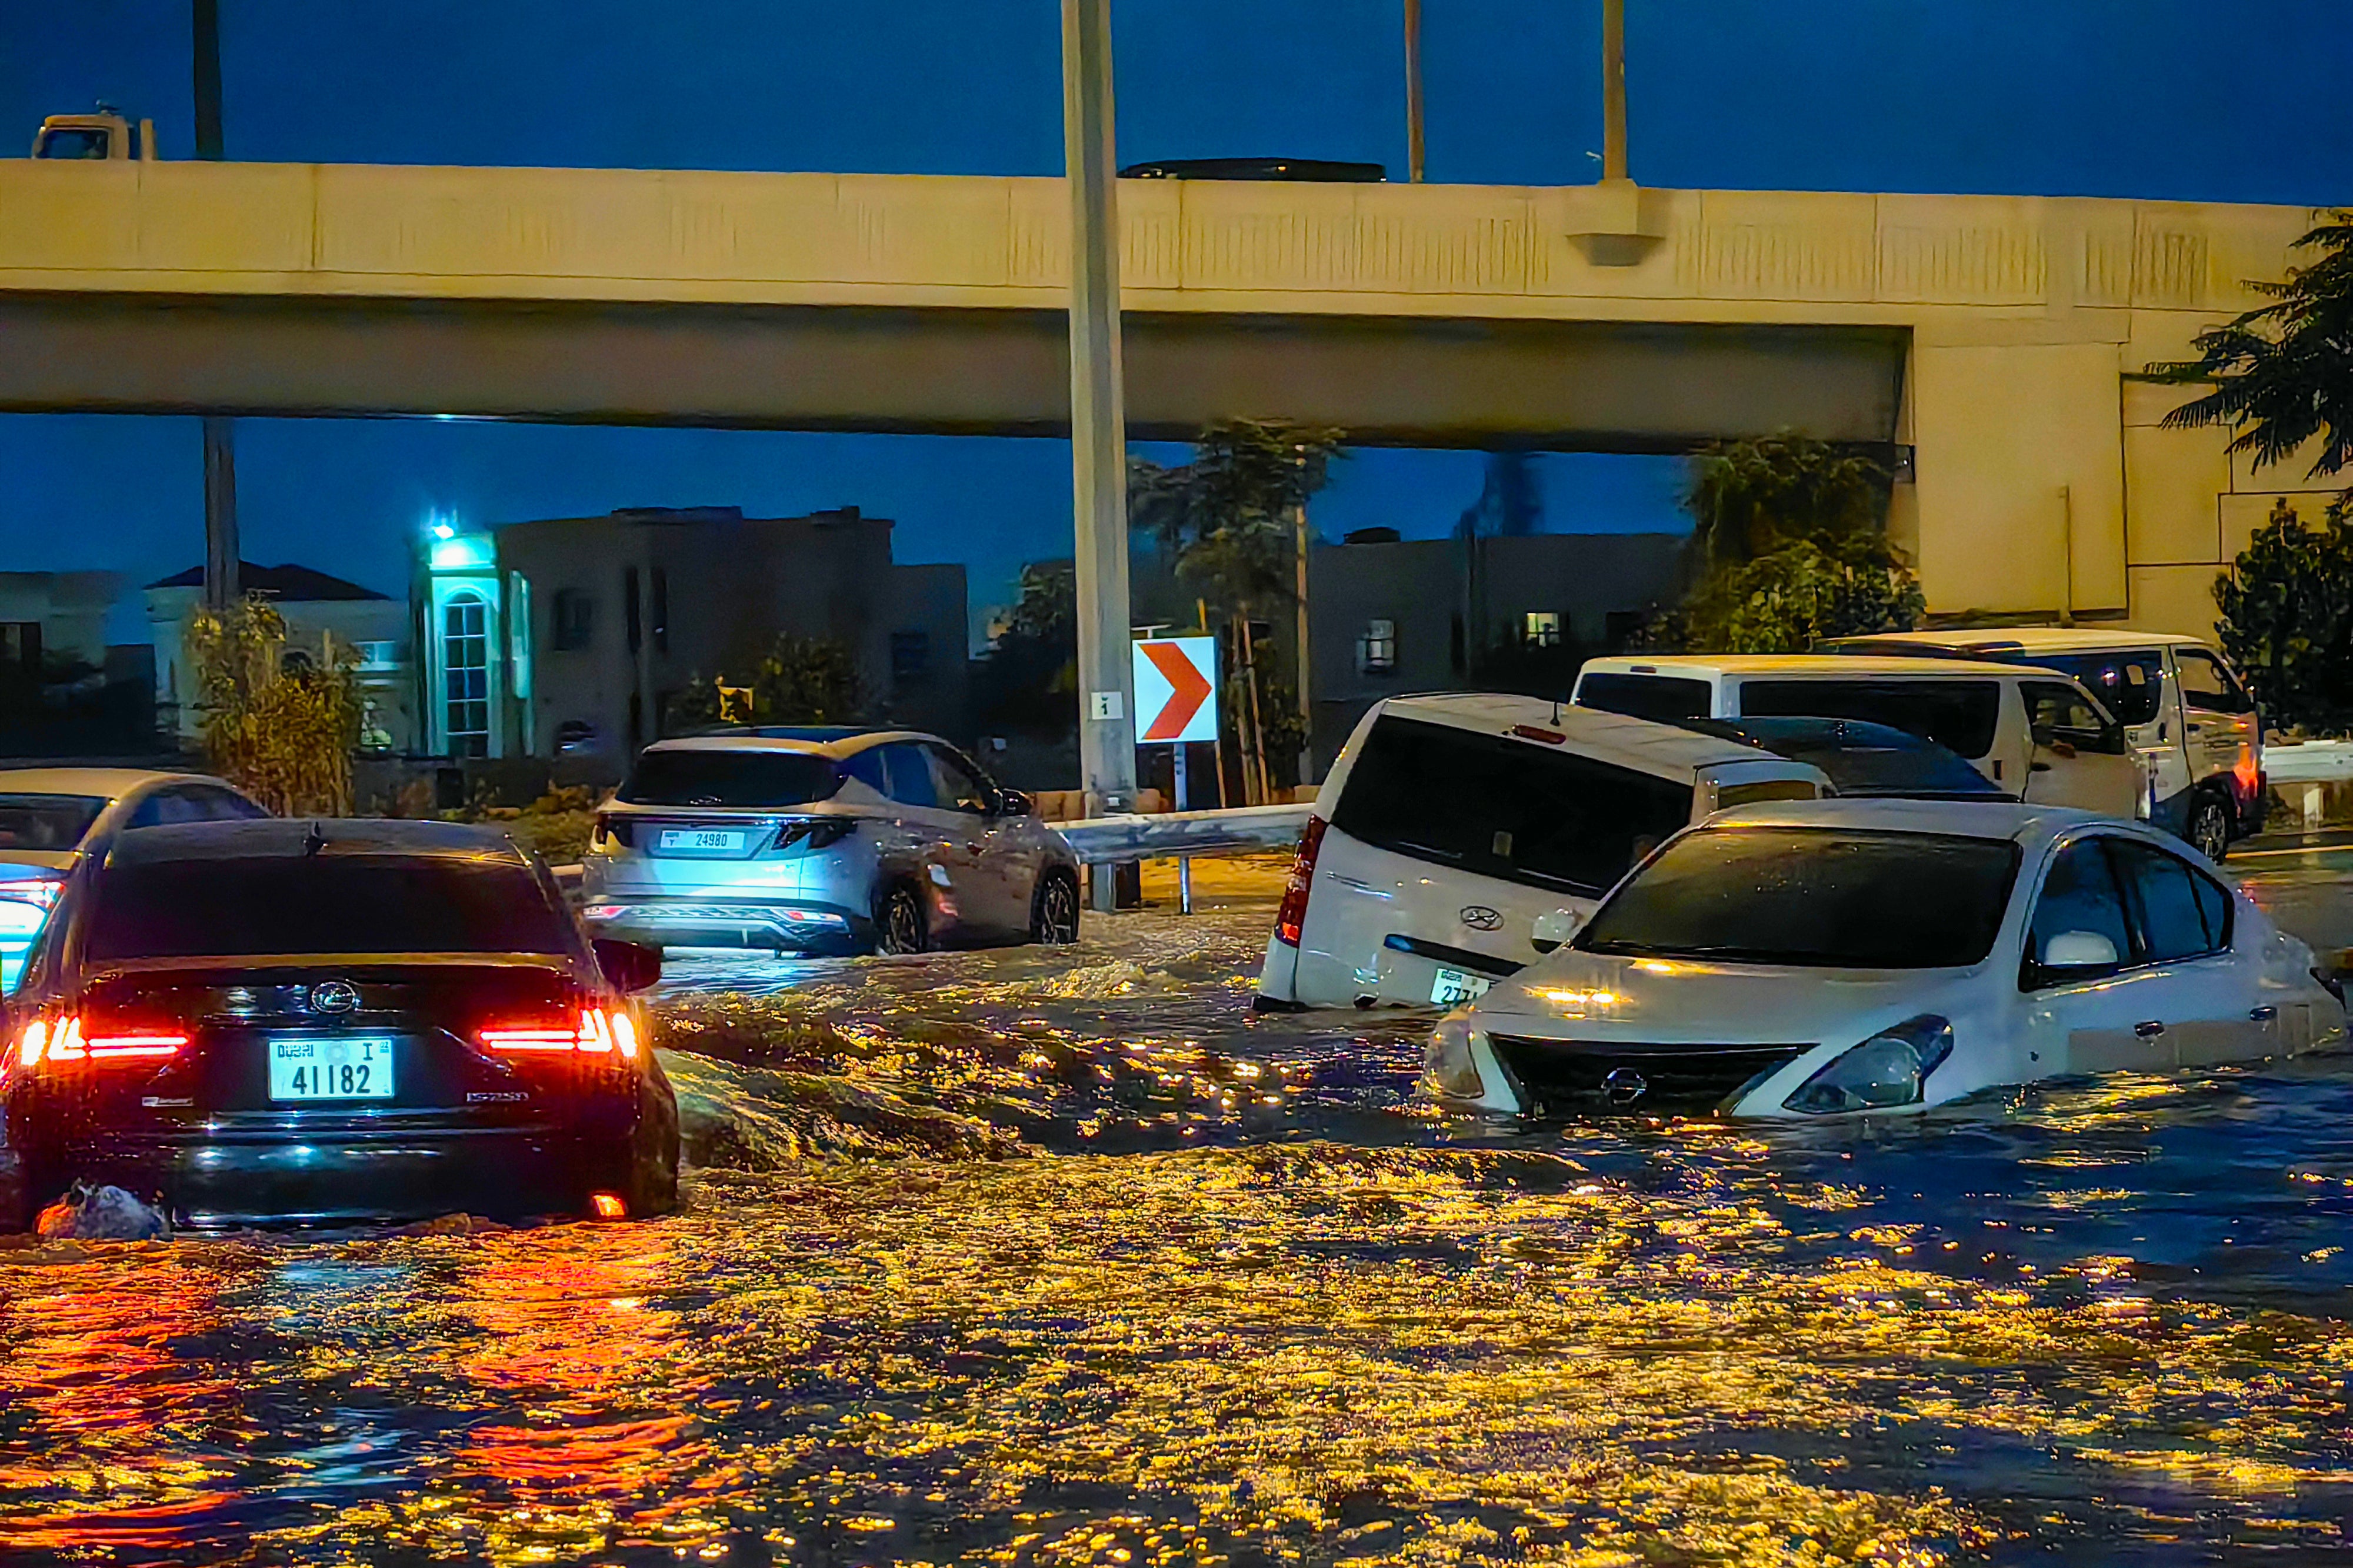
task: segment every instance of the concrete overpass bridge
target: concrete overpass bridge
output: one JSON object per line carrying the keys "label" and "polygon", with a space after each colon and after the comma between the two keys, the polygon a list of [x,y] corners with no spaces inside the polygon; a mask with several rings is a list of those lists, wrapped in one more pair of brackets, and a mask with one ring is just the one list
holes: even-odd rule
{"label": "concrete overpass bridge", "polygon": [[[1342,426],[1359,443],[1661,451],[1783,427],[1910,451],[1890,526],[1915,551],[1934,611],[2116,616],[2186,628],[2210,622],[2211,578],[2300,469],[2252,476],[2224,458],[2219,435],[2154,427],[2181,394],[2130,379],[2148,361],[2181,356],[2193,331],[2251,303],[2242,279],[2279,276],[2303,209],[2094,200],[1514,187],[1125,182],[1121,189],[1128,415],[1135,437],[1185,437],[1219,415],[1278,416]],[[1067,195],[1058,179],[26,161],[0,163],[0,409],[309,416],[442,415],[605,423],[1019,434],[1066,428]]]}

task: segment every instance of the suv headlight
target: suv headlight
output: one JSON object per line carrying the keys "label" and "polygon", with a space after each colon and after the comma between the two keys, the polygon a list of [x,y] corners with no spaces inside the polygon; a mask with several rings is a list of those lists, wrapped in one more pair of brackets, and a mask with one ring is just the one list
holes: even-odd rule
{"label": "suv headlight", "polygon": [[1882,1031],[1847,1050],[1815,1073],[1783,1102],[1785,1109],[1805,1114],[1829,1114],[1893,1108],[1921,1103],[1926,1078],[1951,1052],[1954,1033],[1944,1016],[1925,1015]]}
{"label": "suv headlight", "polygon": [[1482,1034],[1470,1024],[1466,1015],[1455,1014],[1443,1018],[1435,1028],[1426,1053],[1422,1087],[1432,1096],[1458,1100],[1479,1100],[1486,1091],[1472,1049],[1472,1041]]}

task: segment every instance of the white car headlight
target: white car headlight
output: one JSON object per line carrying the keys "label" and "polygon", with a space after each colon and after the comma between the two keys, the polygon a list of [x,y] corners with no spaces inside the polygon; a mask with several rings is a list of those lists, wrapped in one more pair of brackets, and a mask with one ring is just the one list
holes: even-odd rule
{"label": "white car headlight", "polygon": [[1454,1014],[1443,1018],[1435,1028],[1427,1050],[1422,1083],[1426,1092],[1437,1097],[1458,1100],[1479,1100],[1484,1093],[1484,1086],[1472,1049],[1472,1041],[1482,1033],[1472,1026],[1464,1014]]}
{"label": "white car headlight", "polygon": [[1926,1014],[1878,1033],[1842,1053],[1814,1074],[1783,1101],[1785,1109],[1805,1114],[1831,1114],[1893,1108],[1920,1103],[1924,1100],[1926,1078],[1951,1053],[1954,1034],[1947,1018]]}

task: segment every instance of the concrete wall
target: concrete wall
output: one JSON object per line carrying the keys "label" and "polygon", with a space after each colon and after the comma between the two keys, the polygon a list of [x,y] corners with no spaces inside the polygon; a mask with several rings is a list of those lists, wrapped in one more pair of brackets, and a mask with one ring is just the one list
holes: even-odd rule
{"label": "concrete wall", "polygon": [[79,660],[101,669],[106,661],[105,621],[121,587],[119,574],[100,570],[57,573],[0,572],[0,623],[38,624],[43,656]]}

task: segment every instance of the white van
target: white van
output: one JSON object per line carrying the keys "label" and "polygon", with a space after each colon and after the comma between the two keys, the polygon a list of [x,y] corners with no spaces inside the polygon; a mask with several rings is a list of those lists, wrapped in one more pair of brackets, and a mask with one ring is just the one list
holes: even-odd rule
{"label": "white van", "polygon": [[1731,740],[1523,697],[1483,693],[1399,697],[1377,703],[1360,721],[1324,783],[1303,839],[1262,966],[1257,1005],[1262,1009],[1353,1005],[1459,1005],[1559,943],[1607,890],[1672,834],[1719,809],[1767,800],[1813,799],[1830,792],[1820,770]]}
{"label": "white van", "polygon": [[2014,627],[1876,635],[1825,641],[1818,651],[1851,656],[1923,656],[2031,666],[2062,671],[2087,686],[2119,720],[2142,763],[2149,792],[2139,815],[2179,837],[2219,863],[2233,839],[2261,831],[2267,797],[2261,718],[2244,684],[2210,641],[2190,636],[2073,627]]}
{"label": "white van", "polygon": [[1572,696],[1575,705],[1662,721],[1806,715],[1884,724],[1937,742],[1968,760],[2007,794],[2028,802],[2074,806],[2127,819],[2145,814],[2146,780],[2121,726],[2078,680],[2063,674],[1985,662],[1852,655],[1683,655],[1595,658],[1585,664]]}

